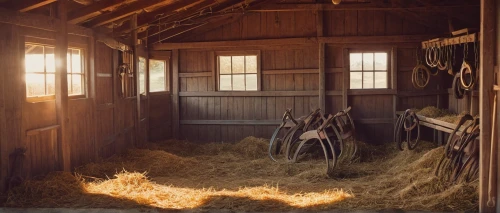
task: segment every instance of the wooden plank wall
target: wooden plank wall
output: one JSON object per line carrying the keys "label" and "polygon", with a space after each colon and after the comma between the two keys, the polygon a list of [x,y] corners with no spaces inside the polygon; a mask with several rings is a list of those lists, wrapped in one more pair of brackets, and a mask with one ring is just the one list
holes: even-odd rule
{"label": "wooden plank wall", "polygon": [[[4,81],[0,78],[1,87],[0,94],[0,123],[2,130],[0,134],[0,166],[0,182],[5,183],[6,178],[10,175],[13,161],[11,155],[16,148],[27,148],[23,167],[22,176],[28,178],[44,174],[59,169],[60,163],[57,158],[60,154],[57,148],[57,138],[58,124],[56,118],[55,100],[32,103],[26,101],[24,71],[24,38],[28,36],[52,40],[56,39],[55,33],[49,30],[38,29],[10,24],[0,24],[1,29],[0,36],[0,76],[9,76],[8,80]],[[70,98],[67,132],[68,138],[71,142],[71,153],[70,166],[74,168],[83,164],[121,152],[132,146],[135,134],[131,131],[134,127],[133,118],[135,109],[133,100],[117,99],[117,90],[113,88],[120,84],[114,70],[117,66],[117,61],[112,57],[116,51],[95,40],[91,37],[70,35],[69,42],[85,45],[85,63],[87,97],[76,99]],[[110,77],[95,78],[94,73],[100,73]],[[92,62],[95,58],[95,71]],[[0,190],[5,188],[2,183]],[[97,94],[95,98],[92,94]]]}
{"label": "wooden plank wall", "polygon": [[[201,73],[213,73],[212,63],[214,59],[211,52],[219,50],[242,50],[255,48],[237,47],[214,49],[194,49],[180,51],[180,109],[181,131],[183,138],[195,141],[237,141],[249,135],[260,137],[269,138],[276,125],[268,125],[279,119],[286,108],[292,108],[295,116],[305,115],[311,110],[318,107],[318,95],[319,75],[313,72],[319,68],[318,45],[310,46],[271,46],[257,49],[261,51],[262,81],[262,91],[309,91],[302,96],[261,95],[239,96],[235,92],[228,96],[223,93],[203,93],[216,90],[212,74],[200,77]],[[443,77],[434,77],[428,87],[424,91],[414,89],[411,84],[411,71],[416,64],[415,52],[419,44],[394,44],[388,43],[372,45],[342,44],[328,43],[326,47],[325,55],[326,79],[326,112],[334,113],[342,109],[343,101],[343,73],[346,69],[344,53],[348,49],[395,50],[393,55],[397,82],[397,91],[389,90],[380,90],[375,92],[359,93],[348,91],[347,104],[353,107],[352,113],[357,125],[359,136],[362,140],[373,143],[390,142],[394,119],[394,111],[406,108],[436,105],[447,106],[447,95],[424,95],[428,90],[434,94],[440,88],[446,88],[446,85],[440,85]],[[208,32],[190,37],[183,41],[215,41],[249,39],[260,39],[316,36],[316,11],[302,11],[300,12],[274,12],[252,13],[235,22],[224,25]],[[387,11],[349,11],[323,11],[324,36],[374,36],[423,34],[430,33],[428,28]],[[234,125],[235,122],[251,123],[247,125]],[[279,70],[287,70],[278,74]],[[193,73],[200,73],[194,77]]]}

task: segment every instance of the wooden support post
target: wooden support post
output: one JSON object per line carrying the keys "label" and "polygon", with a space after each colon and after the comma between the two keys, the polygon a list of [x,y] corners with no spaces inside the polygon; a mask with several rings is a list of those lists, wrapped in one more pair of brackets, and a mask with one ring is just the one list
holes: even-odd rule
{"label": "wooden support post", "polygon": [[177,139],[181,138],[180,133],[180,113],[179,106],[180,108],[179,101],[179,50],[175,48],[172,52],[172,86],[172,125],[173,137]]}
{"label": "wooden support post", "polygon": [[136,115],[134,116],[135,126],[135,130],[136,138],[135,145],[138,146],[142,145],[143,143],[141,135],[141,120],[140,116],[141,108],[140,85],[140,79],[138,67],[139,61],[138,53],[139,53],[138,47],[139,48],[137,40],[138,40],[137,27],[137,14],[133,14],[130,20],[130,24],[132,36],[132,40],[131,44],[133,49],[133,72],[135,81],[136,97]]}
{"label": "wooden support post", "polygon": [[67,134],[69,122],[68,111],[68,94],[67,71],[67,60],[68,38],[66,20],[67,22],[67,0],[60,0],[58,3],[58,16],[61,21],[61,25],[56,36],[55,54],[56,62],[55,86],[56,101],[57,121],[60,126],[58,133],[58,145],[60,169],[64,171],[71,171],[70,145],[70,141]]}
{"label": "wooden support post", "polygon": [[348,100],[349,80],[349,50],[346,48],[344,48],[343,51],[343,57],[342,55],[343,61],[343,76],[342,95],[342,105],[343,109],[346,109],[348,106]]}
{"label": "wooden support post", "polygon": [[[94,141],[98,140],[97,139],[98,131],[97,126],[97,122],[98,118],[96,109],[97,103],[96,89],[97,85],[96,83],[97,81],[97,73],[95,67],[95,50],[96,40],[94,36],[90,37],[89,37],[88,62],[90,76],[89,74],[89,81],[90,85],[89,90],[89,96],[92,100],[93,123],[92,128]],[[99,157],[99,150],[95,142],[94,144],[94,151],[93,155],[94,159],[92,160],[97,160]]]}
{"label": "wooden support post", "polygon": [[[488,206],[488,188],[491,188],[488,183],[490,173],[489,172],[491,140],[491,102],[490,97],[493,88],[494,74],[494,62],[496,42],[495,39],[496,35],[495,31],[497,15],[496,14],[496,0],[481,0],[481,8],[480,12],[481,16],[480,36],[480,74],[479,99],[480,109],[479,113],[481,118],[480,127],[480,148],[479,179],[479,212],[495,212],[495,206]],[[496,185],[494,189],[496,190]]]}
{"label": "wooden support post", "polygon": [[[398,77],[398,51],[397,47],[393,47],[390,54],[391,60],[390,68],[391,70],[390,77],[391,75],[390,81],[391,79],[390,88],[393,89],[394,91],[398,91],[397,79]],[[393,94],[393,114],[394,124],[395,124],[397,117],[396,113],[398,105],[398,97],[396,93],[394,96]]]}
{"label": "wooden support post", "polygon": [[[6,69],[0,69],[0,163],[0,181],[1,179],[0,186],[0,192],[3,192],[5,189],[4,178],[6,178],[8,174],[8,158],[9,152],[7,148],[7,133],[6,128],[7,130],[6,122],[5,103],[4,96],[5,92],[4,83]],[[5,51],[0,50],[0,56],[4,56]],[[0,38],[4,36],[0,34]]]}
{"label": "wooden support post", "polygon": [[323,111],[325,113],[329,112],[326,108],[326,100],[325,102],[326,95],[325,82],[326,84],[325,75],[325,43],[319,43],[319,102],[319,106]]}

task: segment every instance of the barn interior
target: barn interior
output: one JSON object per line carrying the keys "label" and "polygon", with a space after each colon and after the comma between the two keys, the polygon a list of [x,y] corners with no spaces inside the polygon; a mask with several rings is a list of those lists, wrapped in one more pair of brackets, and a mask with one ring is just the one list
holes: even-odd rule
{"label": "barn interior", "polygon": [[500,3],[494,0],[116,0],[0,0],[0,210],[8,212],[21,208],[32,211],[42,208],[78,209],[129,209],[191,211],[347,211],[370,210],[499,212],[497,113],[499,46]]}

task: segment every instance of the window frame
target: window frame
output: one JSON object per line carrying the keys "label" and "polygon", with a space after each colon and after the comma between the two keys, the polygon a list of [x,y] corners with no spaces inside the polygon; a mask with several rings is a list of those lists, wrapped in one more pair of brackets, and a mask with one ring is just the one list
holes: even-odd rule
{"label": "window frame", "polygon": [[[222,92],[253,92],[262,91],[261,84],[261,51],[259,50],[236,50],[234,51],[215,51],[214,56],[214,66],[216,77],[216,86],[215,91]],[[219,56],[249,56],[254,54],[257,58],[257,90],[220,90],[220,75]]]}
{"label": "window frame", "polygon": [[[81,60],[82,72],[81,76],[83,77],[82,84],[84,87],[82,90],[83,94],[74,95],[70,95],[68,90],[68,99],[78,99],[87,98],[89,81],[88,74],[89,76],[88,67],[88,63],[87,57],[88,45],[86,44],[72,42],[68,42],[68,49],[76,49],[80,50]],[[25,36],[22,48],[24,53],[22,57],[24,61],[26,53],[24,51],[26,44],[30,44],[51,47],[56,48],[55,40],[51,39],[40,38]],[[57,94],[51,95],[36,96],[28,97],[27,90],[27,85],[25,80],[24,87],[25,93],[24,91],[25,100],[32,103],[50,101],[55,100]],[[25,74],[26,76],[26,68],[23,62],[23,73],[24,79],[26,79]],[[71,73],[67,73],[67,75],[74,75]],[[57,71],[53,73],[56,75]],[[46,72],[43,73],[46,75]]]}
{"label": "window frame", "polygon": [[[348,82],[347,88],[350,90],[360,90],[364,91],[371,90],[389,90],[393,88],[392,81],[391,81],[393,73],[392,61],[393,59],[393,52],[391,48],[372,48],[369,47],[365,48],[356,48],[348,49],[347,58],[348,63],[346,64],[347,68],[348,76]],[[387,77],[386,81],[387,83],[387,87],[385,88],[375,88],[375,84],[374,83],[373,88],[351,88],[351,72],[358,72],[363,74],[365,71],[361,70],[351,71],[350,64],[350,55],[353,53],[374,53],[372,54],[379,53],[386,53],[387,55],[387,71],[386,69]],[[375,82],[375,74],[376,72],[380,72],[382,71],[377,71],[374,66],[373,71],[367,71],[365,72],[369,72],[374,73],[373,77]]]}
{"label": "window frame", "polygon": [[[171,90],[172,90],[171,85],[170,78],[171,80],[172,71],[171,52],[169,51],[149,51],[148,63],[150,64],[150,60],[154,60],[165,61],[165,90],[152,92],[149,88],[149,94],[152,95],[170,94]],[[149,66],[147,71],[149,76],[148,83],[148,88],[149,86],[150,88],[151,80],[149,70],[150,70],[150,66]]]}

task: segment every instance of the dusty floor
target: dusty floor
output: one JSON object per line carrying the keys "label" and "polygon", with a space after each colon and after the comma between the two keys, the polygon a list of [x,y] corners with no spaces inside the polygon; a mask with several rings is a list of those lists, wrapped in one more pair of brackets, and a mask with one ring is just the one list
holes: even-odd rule
{"label": "dusty floor", "polygon": [[250,137],[235,144],[210,144],[198,145],[180,141],[166,141],[162,143],[150,144],[149,149],[130,150],[127,155],[114,157],[98,164],[90,164],[78,169],[75,174],[63,173],[53,173],[41,180],[28,182],[9,193],[3,206],[10,207],[59,207],[82,208],[155,208],[163,210],[187,210],[202,211],[223,209],[233,211],[288,211],[295,210],[306,211],[345,210],[379,210],[464,211],[477,209],[477,182],[450,184],[433,175],[433,170],[442,153],[442,148],[435,148],[429,143],[422,143],[418,150],[401,152],[391,148],[392,144],[383,147],[361,146],[361,161],[350,165],[341,164],[335,179],[326,178],[323,161],[313,159],[296,164],[290,164],[283,162],[275,163],[267,158],[267,141]]}

